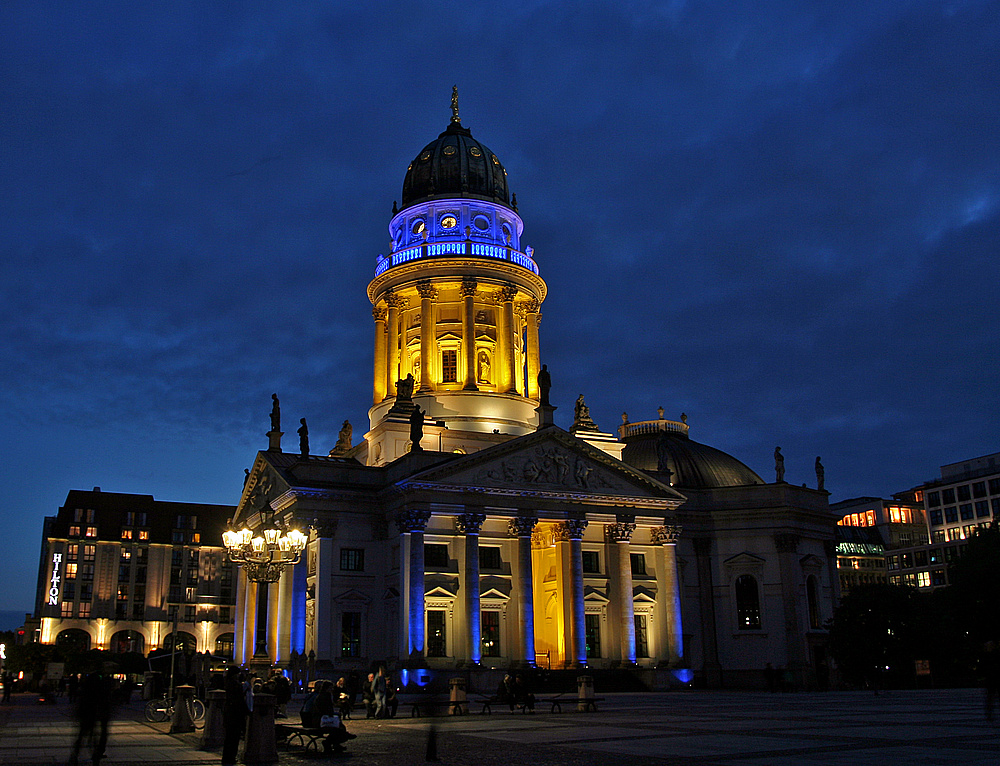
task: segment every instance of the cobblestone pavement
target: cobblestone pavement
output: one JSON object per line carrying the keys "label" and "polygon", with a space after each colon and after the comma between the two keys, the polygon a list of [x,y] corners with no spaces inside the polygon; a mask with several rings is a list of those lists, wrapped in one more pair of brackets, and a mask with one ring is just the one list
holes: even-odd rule
{"label": "cobblestone pavement", "polygon": [[[837,766],[892,763],[977,766],[1000,763],[1000,725],[984,721],[981,690],[951,690],[891,691],[876,697],[868,693],[848,692],[781,694],[694,691],[657,694],[608,694],[596,713],[578,713],[569,704],[557,715],[540,706],[533,716],[501,710],[482,716],[474,704],[471,715],[347,721],[348,730],[358,735],[346,754],[333,760],[367,766],[402,766],[425,763],[431,727],[442,766],[506,766],[525,763],[534,766],[612,766],[640,759],[647,764],[715,766],[797,766],[804,763]],[[75,728],[66,699],[53,706],[39,706],[30,695],[17,695],[13,706],[0,707],[0,764],[14,766],[66,763]],[[139,703],[133,703],[112,726],[106,766],[170,763],[179,766],[220,762],[219,751],[198,751],[199,734],[169,735],[167,725],[142,722]],[[299,766],[328,760],[320,755],[280,750],[281,766]]]}

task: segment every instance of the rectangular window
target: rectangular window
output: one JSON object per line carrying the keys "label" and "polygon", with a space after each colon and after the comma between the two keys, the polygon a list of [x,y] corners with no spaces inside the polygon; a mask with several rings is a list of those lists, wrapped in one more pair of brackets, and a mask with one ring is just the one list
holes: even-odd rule
{"label": "rectangular window", "polygon": [[960,540],[965,538],[960,527],[955,527],[947,529],[947,541],[955,541]]}
{"label": "rectangular window", "polygon": [[501,555],[499,547],[479,547],[480,569],[497,570],[501,569]]}
{"label": "rectangular window", "polygon": [[942,490],[942,502],[946,505],[953,504],[956,502],[955,497],[955,492],[954,488],[950,488]]}
{"label": "rectangular window", "polygon": [[944,508],[945,515],[945,519],[947,523],[954,523],[958,521],[958,517],[957,508],[954,506]]}
{"label": "rectangular window", "polygon": [[361,612],[342,612],[341,628],[342,632],[341,645],[341,656],[347,658],[361,657]]}
{"label": "rectangular window", "polygon": [[97,538],[97,531],[96,526],[87,526],[85,536],[89,538]]}
{"label": "rectangular window", "polygon": [[899,555],[892,555],[887,558],[887,566],[890,571],[899,569]]}
{"label": "rectangular window", "polygon": [[936,491],[927,493],[927,501],[928,507],[937,507],[941,505],[940,492]]}
{"label": "rectangular window", "polygon": [[76,590],[75,588],[76,584],[73,580],[68,582],[64,583],[63,598],[67,601],[71,601],[75,600],[75,596]]}
{"label": "rectangular window", "polygon": [[930,511],[930,521],[932,525],[939,525],[943,524],[943,511],[939,508]]}
{"label": "rectangular window", "polygon": [[65,579],[74,579],[77,575],[78,563],[67,563],[65,569],[65,573],[64,575]]}
{"label": "rectangular window", "polygon": [[147,570],[145,566],[138,566],[136,570],[135,582],[140,583],[145,583]]}
{"label": "rectangular window", "polygon": [[991,495],[1000,494],[1000,478],[993,478],[988,480],[989,494]]}
{"label": "rectangular window", "polygon": [[630,555],[631,571],[633,576],[638,575],[646,575],[645,556],[643,553],[631,553]]}
{"label": "rectangular window", "polygon": [[122,564],[119,566],[119,570],[118,577],[119,581],[123,581],[128,582],[130,575],[130,566],[127,564]]}
{"label": "rectangular window", "polygon": [[78,523],[83,522],[84,518],[84,513],[83,509],[78,508],[74,510],[74,521]]}
{"label": "rectangular window", "polygon": [[175,544],[180,544],[184,543],[185,539],[184,532],[180,530],[173,530],[172,535],[172,542]]}
{"label": "rectangular window", "polygon": [[146,530],[140,530],[139,533],[139,540],[143,540],[144,541],[149,539],[149,532]]}
{"label": "rectangular window", "polygon": [[79,544],[74,543],[67,545],[67,558],[78,558],[79,554]]}
{"label": "rectangular window", "polygon": [[923,550],[919,550],[914,552],[914,561],[916,566],[925,566],[928,562],[928,558],[927,551]]}
{"label": "rectangular window", "polygon": [[926,571],[922,571],[917,573],[917,587],[930,587],[931,584],[930,579],[930,573]]}
{"label": "rectangular window", "polygon": [[185,606],[184,619],[185,622],[194,622],[196,615],[196,606]]}
{"label": "rectangular window", "polygon": [[220,622],[224,623],[228,623],[232,622],[231,611],[231,606],[220,606]]}
{"label": "rectangular window", "polygon": [[122,540],[131,540],[133,536],[133,530],[125,528],[127,529],[122,529],[121,536]]}
{"label": "rectangular window", "polygon": [[94,561],[96,557],[96,545],[83,545],[83,551],[84,555],[83,556],[84,561]]}
{"label": "rectangular window", "polygon": [[72,537],[80,537],[80,527],[75,525],[70,525],[68,535]]}
{"label": "rectangular window", "polygon": [[904,584],[911,587],[916,587],[916,575],[913,573],[908,573],[904,575]]}
{"label": "rectangular window", "polygon": [[91,613],[91,603],[87,602],[83,602],[79,604],[78,611],[78,618],[89,618]]}
{"label": "rectangular window", "polygon": [[132,618],[135,620],[144,620],[144,612],[145,608],[143,603],[138,602],[132,604]]}
{"label": "rectangular window", "polygon": [[68,618],[73,617],[74,607],[72,601],[63,601],[61,605],[61,617]]}
{"label": "rectangular window", "polygon": [[445,624],[446,614],[445,610],[427,610],[427,657],[443,657],[447,656]]}
{"label": "rectangular window", "polygon": [[[340,554],[340,571],[364,571],[364,549],[354,548],[342,548]],[[355,655],[343,655],[346,656],[357,656]]]}
{"label": "rectangular window", "polygon": [[125,547],[121,547],[120,552],[120,559],[124,562],[130,561],[131,557],[131,551]]}
{"label": "rectangular window", "polygon": [[585,574],[600,574],[600,562],[599,553],[596,551],[586,551],[582,551],[582,569]]}
{"label": "rectangular window", "polygon": [[145,601],[145,584],[137,584],[133,586],[133,601]]}
{"label": "rectangular window", "polygon": [[966,504],[959,505],[961,520],[970,520],[974,518],[973,511],[973,507],[971,503]]}
{"label": "rectangular window", "polygon": [[945,530],[934,530],[931,535],[931,542],[934,544],[938,544],[942,543],[946,541]]}
{"label": "rectangular window", "polygon": [[972,492],[974,498],[981,498],[986,497],[986,486],[985,482],[977,482],[972,485]]}
{"label": "rectangular window", "polygon": [[453,350],[446,350],[442,352],[442,382],[447,383],[453,383],[457,381],[457,351]]}
{"label": "rectangular window", "polygon": [[646,621],[646,615],[634,615],[634,623],[636,654],[637,658],[645,658],[649,657]]}
{"label": "rectangular window", "polygon": [[601,658],[600,614],[585,614],[585,626],[586,658]]}
{"label": "rectangular window", "polygon": [[971,499],[970,485],[961,485],[957,487],[957,494],[959,502],[963,501],[967,501]]}
{"label": "rectangular window", "polygon": [[900,562],[902,568],[911,568],[913,565],[912,556],[910,552],[905,552],[900,555]]}
{"label": "rectangular window", "polygon": [[449,565],[449,557],[448,546],[444,544],[424,544],[425,567],[431,569],[446,569]]}
{"label": "rectangular window", "polygon": [[500,657],[500,611],[495,611],[485,610],[481,612],[481,633],[482,655],[488,657]]}
{"label": "rectangular window", "polygon": [[945,573],[945,569],[936,569],[931,571],[931,581],[933,586],[942,586],[946,584]]}
{"label": "rectangular window", "polygon": [[989,517],[990,515],[989,503],[985,500],[980,500],[975,502],[976,517],[979,518]]}
{"label": "rectangular window", "polygon": [[993,498],[991,501],[992,511],[994,517],[1000,517],[1000,498]]}
{"label": "rectangular window", "polygon": [[199,571],[196,569],[187,569],[187,585],[197,585],[199,581]]}
{"label": "rectangular window", "polygon": [[80,575],[81,579],[88,581],[92,581],[94,576],[94,563],[85,563],[80,566]]}

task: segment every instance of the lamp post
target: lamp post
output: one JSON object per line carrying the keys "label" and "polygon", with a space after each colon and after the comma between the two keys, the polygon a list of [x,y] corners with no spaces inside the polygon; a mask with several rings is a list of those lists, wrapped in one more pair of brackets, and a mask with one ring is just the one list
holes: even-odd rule
{"label": "lamp post", "polygon": [[231,561],[244,569],[248,579],[257,584],[257,605],[256,638],[252,664],[270,667],[271,663],[267,649],[268,592],[271,583],[278,582],[286,565],[297,564],[307,541],[306,535],[296,529],[289,530],[271,514],[269,519],[254,531],[245,525],[239,531],[231,527],[223,535],[223,541]]}

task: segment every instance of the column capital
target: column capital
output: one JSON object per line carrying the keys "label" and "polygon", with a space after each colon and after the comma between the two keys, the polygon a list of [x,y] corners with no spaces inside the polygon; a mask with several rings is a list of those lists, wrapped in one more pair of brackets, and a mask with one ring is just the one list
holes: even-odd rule
{"label": "column capital", "polygon": [[799,536],[791,533],[775,533],[774,540],[778,553],[795,553],[797,548],[797,544],[799,540]]}
{"label": "column capital", "polygon": [[380,306],[373,306],[372,313],[373,319],[377,322],[381,321],[385,321],[387,313],[386,309]]}
{"label": "column capital", "polygon": [[462,534],[469,535],[477,535],[480,533],[482,526],[486,519],[486,514],[482,513],[465,513],[455,517],[455,523],[456,531]]}
{"label": "column capital", "polygon": [[509,520],[508,525],[508,532],[511,537],[530,537],[534,526],[538,523],[538,519],[534,517],[517,517]]}
{"label": "column capital", "polygon": [[527,313],[532,314],[536,314],[539,312],[540,304],[538,300],[533,298],[523,303],[524,309]]}
{"label": "column capital", "polygon": [[509,284],[505,284],[496,293],[500,302],[506,303],[507,302],[513,302],[517,295],[518,289],[515,285]]}
{"label": "column capital", "polygon": [[400,534],[424,531],[431,516],[430,511],[425,511],[412,509],[408,509],[397,515],[395,521]]}
{"label": "column capital", "polygon": [[615,522],[617,523],[605,525],[605,533],[606,537],[609,541],[626,543],[630,541],[631,537],[635,530],[636,526],[634,522]]}
{"label": "column capital", "polygon": [[475,297],[478,287],[478,281],[470,277],[464,277],[460,285],[461,294],[465,297]]}
{"label": "column capital", "polygon": [[567,542],[573,540],[581,540],[589,522],[585,519],[568,519],[556,525],[554,529],[554,538],[556,542]]}
{"label": "column capital", "polygon": [[418,292],[422,299],[435,299],[438,294],[436,289],[429,280],[422,280],[417,282],[416,287]]}
{"label": "column capital", "polygon": [[403,296],[393,292],[389,292],[383,297],[388,307],[397,309],[405,307],[407,304],[407,299]]}
{"label": "column capital", "polygon": [[655,527],[650,530],[650,539],[653,544],[666,545],[675,545],[678,541],[683,528],[679,525],[666,525],[659,527]]}

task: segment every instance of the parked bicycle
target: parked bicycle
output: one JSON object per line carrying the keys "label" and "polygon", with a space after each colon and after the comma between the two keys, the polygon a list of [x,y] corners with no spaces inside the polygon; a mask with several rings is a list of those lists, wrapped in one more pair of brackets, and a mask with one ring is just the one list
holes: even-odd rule
{"label": "parked bicycle", "polygon": [[[173,719],[175,700],[165,696],[151,700],[145,705],[144,713],[146,720],[150,722],[163,722]],[[187,701],[190,706],[189,714],[198,729],[204,725],[205,713],[205,706],[203,702],[195,697]]]}

